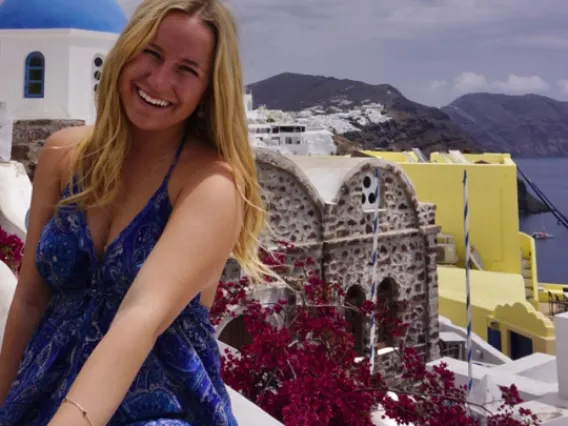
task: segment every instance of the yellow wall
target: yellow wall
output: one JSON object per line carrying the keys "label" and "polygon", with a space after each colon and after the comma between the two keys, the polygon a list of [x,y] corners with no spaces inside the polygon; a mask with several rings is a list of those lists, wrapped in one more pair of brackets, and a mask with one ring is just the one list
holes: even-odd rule
{"label": "yellow wall", "polygon": [[[504,164],[473,164],[407,163],[402,153],[379,152],[365,152],[369,154],[399,163],[414,184],[419,201],[433,203],[437,206],[436,215],[436,224],[442,226],[442,233],[454,235],[458,256],[464,261],[463,174],[464,169],[468,169],[469,191],[469,224],[471,241],[483,260],[485,270],[520,274],[520,252],[517,189],[517,173],[515,164],[502,154],[489,154],[469,155],[473,160],[499,160]],[[439,158],[439,154],[433,152],[432,159]]]}
{"label": "yellow wall", "polygon": [[[524,283],[521,275],[511,274],[471,270],[470,275],[472,318],[472,331],[487,341],[487,329],[491,322],[491,316],[498,305],[509,302],[523,302],[525,298]],[[461,268],[438,266],[439,313],[448,318],[455,324],[462,327],[467,327],[465,302],[466,298],[465,270]]]}
{"label": "yellow wall", "polygon": [[[483,161],[500,164],[511,165],[515,165],[511,158],[510,154],[496,153],[490,153],[470,154],[464,153],[463,155],[467,160],[472,162]],[[437,152],[433,152],[430,157],[430,161],[445,163],[446,161],[442,155]]]}
{"label": "yellow wall", "polygon": [[[482,338],[487,341],[488,337],[487,330],[493,323],[501,332],[501,348],[503,353],[510,356],[509,332],[514,331],[533,340],[533,352],[555,353],[555,341],[554,326],[552,321],[536,310],[533,305],[525,301],[524,280],[520,274],[513,274],[471,270],[470,275],[472,323],[472,331]],[[439,313],[448,318],[455,324],[462,327],[466,327],[466,311],[465,302],[466,298],[465,271],[461,268],[438,266],[439,302]]]}
{"label": "yellow wall", "polygon": [[[363,151],[364,154],[373,156],[378,157],[390,162],[399,163],[404,163],[408,161],[406,156],[404,152],[397,152],[367,151]],[[418,160],[416,156],[413,152],[408,152],[407,154],[416,161]]]}
{"label": "yellow wall", "polygon": [[538,271],[537,266],[537,257],[534,239],[525,233],[519,232],[519,237],[521,252],[523,258],[530,259],[531,264],[530,266],[531,274],[530,281],[532,289],[533,298],[532,301],[534,306],[538,309],[539,295]]}
{"label": "yellow wall", "polygon": [[[514,161],[511,158],[510,154],[498,153],[489,153],[471,154],[464,153],[462,154],[469,162],[484,161],[504,165],[515,165]],[[418,160],[417,156],[411,151],[402,152],[374,151],[362,151],[364,154],[382,158],[388,161],[399,163],[403,163],[408,162],[407,155],[416,160]],[[447,163],[445,157],[440,152],[433,152],[430,156],[429,161],[437,163]]]}
{"label": "yellow wall", "polygon": [[[470,294],[472,304],[493,312],[496,306],[507,303],[524,302],[525,298],[524,282],[521,274],[503,273],[486,271],[470,270]],[[466,287],[464,269],[450,266],[443,266],[437,265],[439,297],[449,300],[455,300],[462,304],[465,304]],[[459,317],[460,313],[446,312],[442,312],[442,303],[440,303],[440,313],[445,316],[451,317],[452,316]],[[463,323],[465,326],[465,307],[463,310]]]}
{"label": "yellow wall", "polygon": [[539,289],[539,301],[542,303],[546,303],[549,301],[549,297],[548,292],[550,292],[553,296],[555,295],[561,298],[563,298],[564,293],[564,289],[568,289],[568,285],[564,284],[544,283],[538,283]]}
{"label": "yellow wall", "polygon": [[[439,301],[439,314],[451,320],[454,325],[465,328],[467,327],[466,317],[465,300],[464,302],[453,299],[440,296]],[[472,331],[485,341],[489,340],[487,330],[490,324],[490,317],[492,310],[487,307],[478,304],[474,304],[471,309],[472,311]]]}
{"label": "yellow wall", "polygon": [[526,302],[519,302],[500,305],[496,308],[492,318],[496,322],[501,334],[502,352],[510,356],[510,332],[512,331],[532,339],[533,352],[539,352],[551,354],[555,354],[555,330],[552,321],[545,316],[540,312],[536,311],[530,303]]}

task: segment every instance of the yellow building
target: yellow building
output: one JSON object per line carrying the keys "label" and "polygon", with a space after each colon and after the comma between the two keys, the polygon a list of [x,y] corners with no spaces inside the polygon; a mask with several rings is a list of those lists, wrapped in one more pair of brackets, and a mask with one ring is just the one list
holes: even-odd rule
{"label": "yellow building", "polygon": [[[429,163],[407,162],[405,157],[400,158],[401,153],[377,152],[365,152],[371,155],[378,156],[397,163],[401,166],[414,184],[420,201],[436,204],[436,223],[442,226],[442,233],[454,236],[459,259],[464,259],[464,229],[463,178],[464,170],[468,171],[469,191],[469,222],[471,242],[481,256],[485,270],[499,272],[520,273],[520,251],[517,191],[517,172],[515,164],[508,155],[493,154],[465,155],[466,160],[472,161],[464,164],[446,163],[441,153],[433,153]],[[478,161],[487,161],[493,164],[474,164]]]}
{"label": "yellow building", "polygon": [[[555,336],[554,325],[550,319],[525,300],[522,275],[518,274],[471,270],[470,275],[472,318],[472,328],[473,332],[510,357],[516,359],[534,352],[555,354]],[[438,270],[439,296],[439,308],[440,314],[450,319],[453,323],[466,328],[465,289],[465,274],[462,268],[439,265]]]}
{"label": "yellow building", "polygon": [[490,154],[432,153],[428,162],[420,162],[415,152],[382,152],[364,151],[364,155],[379,157],[400,165],[413,183],[420,201],[436,204],[436,224],[442,227],[441,247],[448,246],[454,250],[456,256],[441,256],[439,263],[439,312],[457,325],[466,327],[464,255],[464,221],[463,176],[466,169],[468,176],[469,213],[470,239],[475,252],[474,268],[471,273],[472,325],[474,332],[511,357],[516,358],[535,352],[555,353],[553,322],[539,311],[539,284],[537,279],[536,254],[533,238],[519,231],[516,165],[508,154]]}

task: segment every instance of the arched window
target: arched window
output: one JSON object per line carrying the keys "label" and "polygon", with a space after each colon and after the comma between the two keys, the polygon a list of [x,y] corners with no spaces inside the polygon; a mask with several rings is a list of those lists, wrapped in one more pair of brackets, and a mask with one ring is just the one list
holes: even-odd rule
{"label": "arched window", "polygon": [[345,297],[345,303],[346,307],[345,312],[345,317],[348,323],[349,323],[350,331],[354,337],[355,341],[355,350],[358,355],[363,355],[365,350],[365,336],[366,322],[364,317],[359,310],[366,299],[365,293],[361,286],[357,285],[354,285],[349,288]]}
{"label": "arched window", "polygon": [[394,345],[393,332],[393,327],[397,327],[396,320],[399,313],[397,307],[396,299],[397,295],[397,284],[392,278],[388,277],[383,279],[377,289],[376,299],[377,307],[379,311],[379,320],[377,326],[377,345],[380,347],[386,347]]}
{"label": "arched window", "polygon": [[25,64],[25,75],[24,98],[44,98],[45,73],[45,59],[42,53],[38,52],[32,52],[27,56]]}

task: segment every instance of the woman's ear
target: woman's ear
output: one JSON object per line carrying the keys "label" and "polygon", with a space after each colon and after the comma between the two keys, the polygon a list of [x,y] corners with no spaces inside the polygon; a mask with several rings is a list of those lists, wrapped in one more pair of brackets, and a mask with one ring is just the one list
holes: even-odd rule
{"label": "woman's ear", "polygon": [[198,106],[197,113],[198,114],[196,114],[199,119],[203,119],[205,116],[205,107],[203,103],[202,103]]}

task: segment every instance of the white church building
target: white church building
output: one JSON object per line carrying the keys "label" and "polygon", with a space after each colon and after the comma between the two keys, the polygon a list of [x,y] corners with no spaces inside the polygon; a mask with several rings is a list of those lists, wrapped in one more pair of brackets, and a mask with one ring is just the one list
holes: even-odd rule
{"label": "white church building", "polygon": [[13,120],[35,120],[39,119],[58,120],[83,120],[88,123],[93,121],[95,115],[93,94],[96,89],[104,59],[128,19],[115,0],[4,0],[0,5],[0,99]]}

